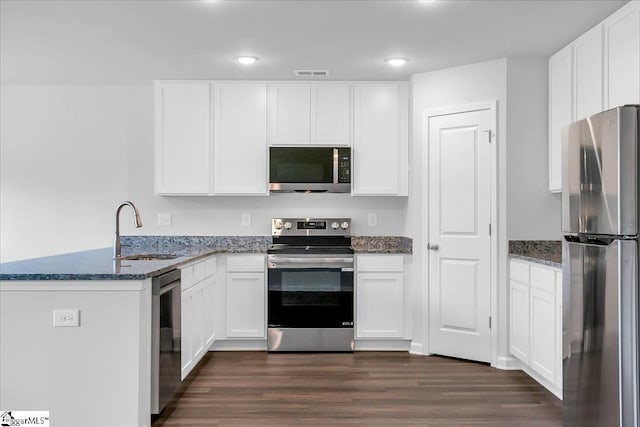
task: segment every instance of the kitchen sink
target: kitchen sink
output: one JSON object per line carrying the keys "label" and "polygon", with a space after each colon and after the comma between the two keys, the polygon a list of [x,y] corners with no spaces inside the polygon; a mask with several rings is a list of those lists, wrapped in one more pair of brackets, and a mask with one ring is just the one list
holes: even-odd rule
{"label": "kitchen sink", "polygon": [[141,261],[167,260],[178,258],[181,255],[171,254],[132,254],[134,255],[123,256],[119,258],[120,260]]}

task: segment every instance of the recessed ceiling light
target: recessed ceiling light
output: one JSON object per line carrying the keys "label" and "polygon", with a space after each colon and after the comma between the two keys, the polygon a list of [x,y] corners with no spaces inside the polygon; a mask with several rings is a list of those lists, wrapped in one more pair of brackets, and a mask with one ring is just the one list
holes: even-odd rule
{"label": "recessed ceiling light", "polygon": [[234,58],[236,62],[237,62],[244,65],[250,65],[258,61],[259,59],[258,57],[252,56],[239,56]]}
{"label": "recessed ceiling light", "polygon": [[409,62],[409,59],[407,58],[393,57],[395,58],[388,58],[384,60],[386,63],[392,66],[396,67],[401,66]]}

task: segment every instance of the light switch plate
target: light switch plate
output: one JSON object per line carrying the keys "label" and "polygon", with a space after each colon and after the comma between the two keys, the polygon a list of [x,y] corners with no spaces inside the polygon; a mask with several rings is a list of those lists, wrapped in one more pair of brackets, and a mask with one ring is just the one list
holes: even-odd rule
{"label": "light switch plate", "polygon": [[375,213],[368,213],[368,226],[377,226],[377,214]]}
{"label": "light switch plate", "polygon": [[158,213],[157,218],[157,222],[158,226],[170,226],[171,224],[171,213],[164,212],[162,213]]}
{"label": "light switch plate", "polygon": [[242,226],[250,226],[251,224],[251,214],[249,213],[242,213],[241,222]]}
{"label": "light switch plate", "polygon": [[62,310],[53,310],[53,327],[79,327],[79,309],[66,309]]}

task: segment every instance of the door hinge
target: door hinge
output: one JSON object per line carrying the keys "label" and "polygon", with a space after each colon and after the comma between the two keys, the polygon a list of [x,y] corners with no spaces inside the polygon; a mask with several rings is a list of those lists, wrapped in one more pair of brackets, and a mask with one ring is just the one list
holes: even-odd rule
{"label": "door hinge", "polygon": [[485,131],[488,135],[489,143],[492,143],[492,134],[493,134],[492,130],[485,130],[484,133]]}
{"label": "door hinge", "polygon": [[492,233],[491,224],[489,224],[489,235],[493,234]]}
{"label": "door hinge", "polygon": [[489,320],[489,329],[491,329],[492,325],[492,319],[490,315]]}

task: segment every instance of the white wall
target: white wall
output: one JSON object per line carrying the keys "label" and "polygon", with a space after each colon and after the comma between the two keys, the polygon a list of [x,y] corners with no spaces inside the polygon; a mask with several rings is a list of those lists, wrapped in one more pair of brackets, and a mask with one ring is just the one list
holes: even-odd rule
{"label": "white wall", "polygon": [[[0,261],[8,261],[112,245],[115,209],[120,201],[132,200],[140,209],[145,227],[135,230],[131,212],[122,210],[121,234],[202,235],[270,235],[270,218],[282,216],[344,216],[353,218],[353,233],[363,235],[404,235],[407,198],[371,197],[356,198],[342,194],[279,194],[266,197],[162,197],[153,195],[153,91],[151,83],[143,86],[2,86],[0,96]],[[174,223],[168,227],[156,226],[158,212],[171,212]],[[378,226],[368,227],[367,216],[371,212],[378,213]],[[241,226],[241,215],[245,212],[252,214],[252,226]]]}
{"label": "white wall", "polygon": [[509,58],[507,62],[507,200],[507,235],[509,240],[560,240],[561,194],[551,194],[548,189],[548,57],[536,58]]}

